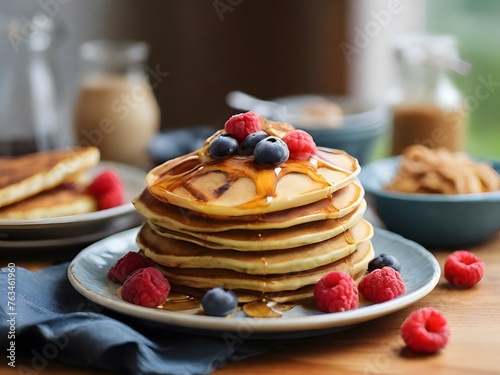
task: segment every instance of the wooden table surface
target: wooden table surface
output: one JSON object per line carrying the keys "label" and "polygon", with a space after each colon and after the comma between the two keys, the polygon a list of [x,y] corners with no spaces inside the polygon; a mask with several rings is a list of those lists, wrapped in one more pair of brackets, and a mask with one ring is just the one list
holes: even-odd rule
{"label": "wooden table surface", "polygon": [[[500,234],[486,243],[469,249],[486,262],[486,270],[483,280],[473,288],[465,290],[453,289],[443,278],[431,293],[411,306],[387,316],[374,320],[345,331],[317,338],[288,341],[283,348],[226,365],[213,374],[220,375],[267,374],[309,374],[468,374],[500,374]],[[442,311],[449,323],[451,330],[451,338],[446,348],[434,355],[416,355],[406,348],[400,336],[400,327],[405,318],[413,311],[422,307],[433,307]],[[66,258],[71,258],[72,253],[62,254],[58,252],[37,252],[15,251],[0,254],[0,267],[12,261],[17,265],[35,270]],[[71,367],[52,361],[41,373],[58,375],[113,374],[109,372]],[[19,374],[18,370],[7,366],[6,353],[2,353],[0,374],[10,375]],[[432,250],[442,268],[449,251]],[[17,358],[17,363],[30,367],[29,358]]]}

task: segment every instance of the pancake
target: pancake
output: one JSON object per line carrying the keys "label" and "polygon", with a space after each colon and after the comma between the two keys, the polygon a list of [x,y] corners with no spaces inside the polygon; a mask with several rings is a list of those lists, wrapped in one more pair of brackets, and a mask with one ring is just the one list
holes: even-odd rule
{"label": "pancake", "polygon": [[167,267],[156,264],[155,267],[159,269],[169,281],[176,285],[181,285],[193,288],[207,290],[216,287],[222,287],[233,290],[248,290],[260,293],[276,293],[286,291],[293,291],[306,286],[315,285],[320,278],[333,271],[342,271],[347,273],[352,276],[365,271],[368,263],[374,257],[374,251],[371,243],[368,241],[362,243],[357,246],[356,250],[346,257],[326,265],[309,270],[291,273],[272,275],[251,275],[230,270],[224,269],[178,268]]}
{"label": "pancake", "polygon": [[277,250],[291,248],[327,240],[340,234],[359,223],[366,209],[366,202],[363,200],[356,210],[341,218],[335,219],[330,219],[302,224],[283,229],[243,230],[238,229],[212,233],[202,232],[178,232],[160,227],[152,223],[148,223],[154,231],[163,237],[186,241],[201,245],[207,248],[214,249],[225,249],[230,248],[235,250],[246,251]]}
{"label": "pancake", "polygon": [[251,157],[236,156],[210,163],[204,163],[198,151],[166,162],[150,171],[146,178],[149,191],[159,200],[184,208],[209,215],[228,216],[238,216],[274,212],[305,205],[327,198],[334,192],[348,185],[360,171],[358,161],[343,151],[335,150],[318,149],[317,153],[309,161],[301,160],[290,160],[272,168],[257,165]]}
{"label": "pancake", "polygon": [[356,226],[346,232],[326,241],[304,245],[300,247],[277,251],[243,252],[229,249],[223,250],[211,250],[199,245],[178,240],[160,237],[146,222],[140,230],[136,240],[139,247],[143,251],[144,255],[159,264],[170,267],[189,268],[220,268],[257,275],[276,274],[301,271],[319,267],[345,257],[354,251],[358,243],[369,241],[373,235],[373,227],[365,221],[360,221]]}
{"label": "pancake", "polygon": [[98,209],[97,202],[95,197],[85,192],[85,187],[69,183],[64,183],[53,189],[48,190],[23,200],[4,207],[0,208],[0,219],[17,220],[30,220],[56,217],[80,214],[96,211]]}
{"label": "pancake", "polygon": [[353,181],[345,187],[338,190],[329,197],[309,204],[281,211],[258,215],[236,216],[217,216],[211,215],[208,221],[206,215],[190,210],[160,201],[151,194],[148,189],[144,189],[141,194],[132,201],[137,211],[158,226],[179,231],[206,232],[215,232],[236,229],[247,229],[251,230],[284,228],[309,222],[342,217],[348,214],[357,208],[364,196],[364,191],[358,181]]}
{"label": "pancake", "polygon": [[83,171],[96,165],[100,159],[100,155],[99,150],[95,147],[90,146],[67,150],[41,152],[17,157],[8,157],[0,158],[0,208],[22,200],[37,194],[43,191],[51,189],[66,181],[70,181],[75,176]]}

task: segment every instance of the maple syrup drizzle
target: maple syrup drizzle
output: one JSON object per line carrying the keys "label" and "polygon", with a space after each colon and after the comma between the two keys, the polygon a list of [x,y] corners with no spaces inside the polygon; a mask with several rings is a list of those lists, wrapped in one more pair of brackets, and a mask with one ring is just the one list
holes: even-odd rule
{"label": "maple syrup drizzle", "polygon": [[157,182],[151,187],[151,191],[168,192],[173,192],[181,186],[185,188],[197,199],[204,202],[209,201],[204,193],[196,190],[192,181],[204,175],[216,172],[225,174],[227,179],[223,185],[214,191],[214,195],[218,197],[225,193],[235,182],[242,178],[247,178],[254,181],[256,191],[255,198],[236,207],[244,209],[268,205],[276,196],[276,190],[279,180],[289,173],[296,173],[308,176],[311,180],[325,188],[332,185],[317,170],[324,168],[348,173],[341,168],[336,168],[333,164],[313,156],[310,160],[292,160],[285,162],[274,168],[257,164],[251,156],[238,155],[221,160],[217,160],[203,163],[199,155],[193,153],[174,161],[166,168],[161,169]]}
{"label": "maple syrup drizzle", "polygon": [[345,232],[344,230],[344,237],[347,244],[355,244],[357,242],[355,238],[350,232],[350,230],[346,230]]}

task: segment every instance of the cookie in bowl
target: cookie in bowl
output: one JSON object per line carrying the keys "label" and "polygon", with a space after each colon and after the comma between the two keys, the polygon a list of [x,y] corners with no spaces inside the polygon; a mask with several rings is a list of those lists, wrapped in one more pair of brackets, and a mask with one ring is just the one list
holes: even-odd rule
{"label": "cookie in bowl", "polygon": [[430,149],[420,145],[408,147],[402,155],[378,160],[365,166],[360,174],[360,180],[367,193],[368,198],[382,222],[388,229],[428,247],[443,247],[448,248],[475,245],[485,241],[500,229],[500,179],[499,175],[500,165],[498,161],[478,161],[463,153],[456,153],[443,149]]}

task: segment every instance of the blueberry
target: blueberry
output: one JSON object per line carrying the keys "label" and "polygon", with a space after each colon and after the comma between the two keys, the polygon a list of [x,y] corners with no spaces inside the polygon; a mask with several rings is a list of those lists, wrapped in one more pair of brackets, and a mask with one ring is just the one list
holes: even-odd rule
{"label": "blueberry", "polygon": [[285,142],[278,138],[274,136],[269,136],[257,143],[254,150],[254,158],[257,163],[270,166],[279,164],[288,160],[289,155],[289,151],[287,146]]}
{"label": "blueberry", "polygon": [[237,295],[233,292],[220,287],[216,287],[211,289],[205,293],[201,300],[201,305],[207,315],[214,316],[226,316],[234,312],[238,305]]}
{"label": "blueberry", "polygon": [[233,155],[237,152],[238,148],[238,143],[236,139],[226,134],[223,134],[214,140],[209,147],[209,152],[212,157],[216,159],[221,159]]}
{"label": "blueberry", "polygon": [[400,272],[401,267],[399,261],[393,256],[382,253],[378,256],[371,260],[368,265],[368,272],[388,266],[394,269],[399,272]]}
{"label": "blueberry", "polygon": [[268,134],[264,131],[261,130],[253,133],[249,134],[241,144],[239,150],[240,154],[250,155],[252,154],[257,143],[264,139],[268,137]]}

